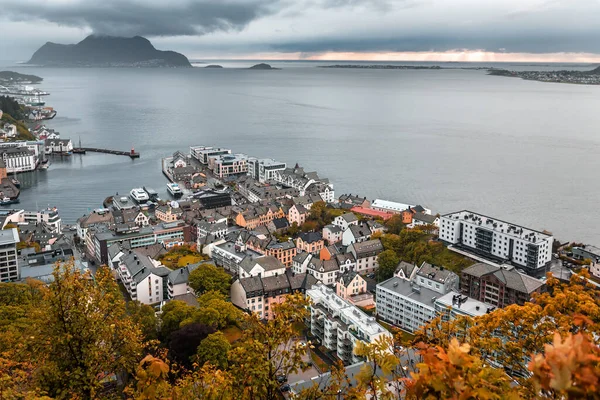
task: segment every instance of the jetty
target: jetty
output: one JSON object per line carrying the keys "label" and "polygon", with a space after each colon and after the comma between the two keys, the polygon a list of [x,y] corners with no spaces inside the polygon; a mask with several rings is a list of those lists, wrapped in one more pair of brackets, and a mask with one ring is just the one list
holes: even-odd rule
{"label": "jetty", "polygon": [[85,154],[88,152],[92,152],[110,154],[126,156],[130,157],[131,159],[140,158],[140,153],[135,151],[133,147],[129,152],[123,151],[107,149],[100,148],[82,147],[76,147],[72,149],[72,153],[77,154]]}

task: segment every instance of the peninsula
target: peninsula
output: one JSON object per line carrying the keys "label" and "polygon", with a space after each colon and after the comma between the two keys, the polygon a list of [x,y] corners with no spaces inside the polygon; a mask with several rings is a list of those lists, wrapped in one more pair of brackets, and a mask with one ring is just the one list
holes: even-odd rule
{"label": "peninsula", "polygon": [[63,67],[191,67],[189,60],[183,55],[178,52],[157,50],[148,39],[138,36],[130,38],[120,37],[90,35],[80,42],[76,44],[67,45],[48,42],[35,52],[27,64],[33,64],[42,66]]}
{"label": "peninsula", "polygon": [[0,71],[0,82],[12,84],[19,83],[19,84],[32,83],[39,83],[44,79],[40,77],[35,75],[22,74],[12,71]]}
{"label": "peninsula", "polygon": [[600,85],[600,66],[594,69],[589,71],[564,70],[556,71],[513,71],[501,69],[490,69],[488,73],[489,75],[509,77],[518,77],[527,80],[533,80],[543,82],[565,83],[593,85]]}

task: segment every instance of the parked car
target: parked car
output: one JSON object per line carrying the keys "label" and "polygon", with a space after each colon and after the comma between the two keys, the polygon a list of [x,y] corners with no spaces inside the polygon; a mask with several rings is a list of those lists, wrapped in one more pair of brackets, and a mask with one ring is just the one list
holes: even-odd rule
{"label": "parked car", "polygon": [[277,382],[281,384],[285,383],[288,380],[286,376],[284,375],[277,375],[276,378]]}
{"label": "parked car", "polygon": [[289,384],[285,384],[280,387],[280,391],[283,393],[287,392],[291,390],[291,388]]}

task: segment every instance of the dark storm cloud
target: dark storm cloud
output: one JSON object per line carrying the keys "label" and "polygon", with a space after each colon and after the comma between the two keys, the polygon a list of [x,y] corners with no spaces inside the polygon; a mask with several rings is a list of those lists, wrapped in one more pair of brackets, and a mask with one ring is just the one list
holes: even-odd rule
{"label": "dark storm cloud", "polygon": [[279,0],[187,0],[183,1],[129,0],[76,1],[71,3],[28,0],[3,0],[1,14],[7,14],[11,20],[30,21],[37,18],[61,25],[82,28],[90,28],[96,33],[131,36],[136,35],[162,36],[195,35],[218,31],[240,30],[253,20],[276,11]]}

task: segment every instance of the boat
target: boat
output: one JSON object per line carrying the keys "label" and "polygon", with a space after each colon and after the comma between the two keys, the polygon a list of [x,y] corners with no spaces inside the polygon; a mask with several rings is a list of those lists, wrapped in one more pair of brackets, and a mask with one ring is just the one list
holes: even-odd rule
{"label": "boat", "polygon": [[47,163],[43,163],[37,168],[42,171],[46,171],[49,168],[50,164],[51,163],[45,162]]}
{"label": "boat", "polygon": [[183,193],[181,189],[177,183],[168,183],[167,186],[167,191],[174,197],[180,197],[184,194]]}
{"label": "boat", "polygon": [[18,198],[12,199],[8,197],[2,197],[4,198],[0,199],[0,204],[1,206],[13,204],[19,203],[19,199]]}
{"label": "boat", "polygon": [[15,178],[11,178],[11,182],[16,188],[20,188],[21,185],[19,180]]}
{"label": "boat", "polygon": [[148,201],[149,199],[148,193],[141,188],[135,188],[131,190],[130,195],[131,198],[138,203],[142,203]]}
{"label": "boat", "polygon": [[158,193],[153,189],[149,187],[144,186],[143,189],[148,195],[150,200],[155,201],[158,199]]}

